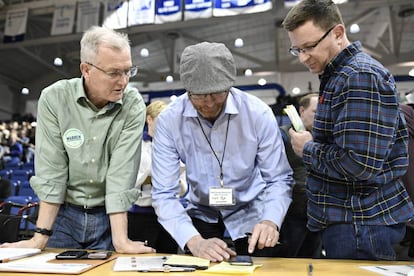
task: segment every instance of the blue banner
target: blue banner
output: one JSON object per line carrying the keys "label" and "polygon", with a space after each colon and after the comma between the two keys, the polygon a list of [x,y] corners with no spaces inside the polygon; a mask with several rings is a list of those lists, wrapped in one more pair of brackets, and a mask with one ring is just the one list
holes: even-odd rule
{"label": "blue banner", "polygon": [[208,18],[212,17],[212,14],[213,0],[185,0],[184,15],[184,20],[196,19],[197,18]]}
{"label": "blue banner", "polygon": [[163,23],[168,22],[181,21],[182,19],[182,5],[181,0],[156,0],[155,13],[155,23]]}
{"label": "blue banner", "polygon": [[223,16],[228,16],[242,14],[262,12],[272,9],[272,0],[215,0],[213,11],[213,15],[218,17]]}

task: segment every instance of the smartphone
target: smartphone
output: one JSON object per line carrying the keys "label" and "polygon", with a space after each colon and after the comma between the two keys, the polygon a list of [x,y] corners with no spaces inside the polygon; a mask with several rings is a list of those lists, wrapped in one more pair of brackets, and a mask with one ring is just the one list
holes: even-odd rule
{"label": "smartphone", "polygon": [[56,254],[56,259],[79,259],[87,254],[87,251],[83,250],[68,250],[63,252],[62,252],[57,255]]}
{"label": "smartphone", "polygon": [[99,259],[101,260],[109,258],[112,254],[112,252],[108,251],[98,251],[96,252],[92,252],[88,253],[87,258],[90,259]]}
{"label": "smartphone", "polygon": [[253,265],[253,261],[251,257],[252,256],[244,255],[236,255],[238,256],[232,257],[229,261],[229,263],[232,265],[240,265],[249,266]]}

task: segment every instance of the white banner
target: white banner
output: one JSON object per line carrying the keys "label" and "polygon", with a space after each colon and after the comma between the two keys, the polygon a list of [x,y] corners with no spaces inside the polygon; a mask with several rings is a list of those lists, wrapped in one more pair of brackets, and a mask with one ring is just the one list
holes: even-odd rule
{"label": "white banner", "polygon": [[300,2],[302,0],[286,0],[284,1],[284,5],[286,8],[290,8],[294,6]]}
{"label": "white banner", "polygon": [[128,3],[127,1],[117,0],[106,0],[105,5],[103,26],[113,29],[120,29],[125,28],[127,27],[128,11]]}
{"label": "white banner", "polygon": [[60,1],[59,4],[56,4],[53,19],[51,31],[51,35],[69,34],[73,32],[74,21],[75,17],[76,7],[76,2],[72,1],[63,1],[65,2]]}
{"label": "white banner", "polygon": [[155,19],[155,0],[129,0],[128,19],[128,26],[132,26],[142,24],[153,24]]}
{"label": "white banner", "polygon": [[8,43],[12,42],[21,41],[24,39],[24,35],[26,31],[27,22],[28,14],[28,8],[21,8],[23,9],[9,10],[7,13],[6,17],[4,34],[3,41],[4,43]]}
{"label": "white banner", "polygon": [[76,32],[82,32],[86,31],[89,27],[100,24],[99,23],[99,11],[100,5],[99,1],[89,0],[78,1],[77,16]]}
{"label": "white banner", "polygon": [[184,15],[184,20],[188,20],[200,18],[208,18],[212,17],[212,10],[213,5],[212,0],[185,0]]}

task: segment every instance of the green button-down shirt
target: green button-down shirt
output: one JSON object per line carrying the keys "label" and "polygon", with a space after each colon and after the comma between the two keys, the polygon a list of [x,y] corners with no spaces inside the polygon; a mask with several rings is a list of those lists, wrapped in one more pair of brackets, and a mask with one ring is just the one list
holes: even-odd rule
{"label": "green button-down shirt", "polygon": [[141,96],[136,89],[126,87],[122,100],[106,105],[103,109],[98,109],[87,99],[83,86],[83,79],[77,78],[68,80],[61,80],[43,90],[38,102],[35,162],[35,175],[31,179],[31,184],[40,200],[52,203],[60,203],[67,202],[87,207],[106,206],[107,213],[123,212],[129,209],[138,196],[138,192],[134,187],[139,166],[142,136],[145,117],[145,104]]}

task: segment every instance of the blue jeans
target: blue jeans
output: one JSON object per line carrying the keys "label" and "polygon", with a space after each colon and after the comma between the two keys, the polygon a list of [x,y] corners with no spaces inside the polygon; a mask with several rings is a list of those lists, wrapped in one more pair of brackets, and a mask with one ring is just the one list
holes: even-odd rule
{"label": "blue jeans", "polygon": [[114,250],[112,243],[110,223],[104,207],[97,209],[85,211],[80,207],[76,207],[66,204],[62,204],[53,227],[53,233],[48,242],[47,246],[53,248],[87,249],[98,250]]}
{"label": "blue jeans", "polygon": [[393,246],[401,241],[405,234],[406,227],[404,223],[387,226],[378,226],[354,224],[334,224],[322,231],[322,241],[324,249],[325,249],[327,258],[334,259],[353,259],[376,260],[396,260],[396,255]]}

